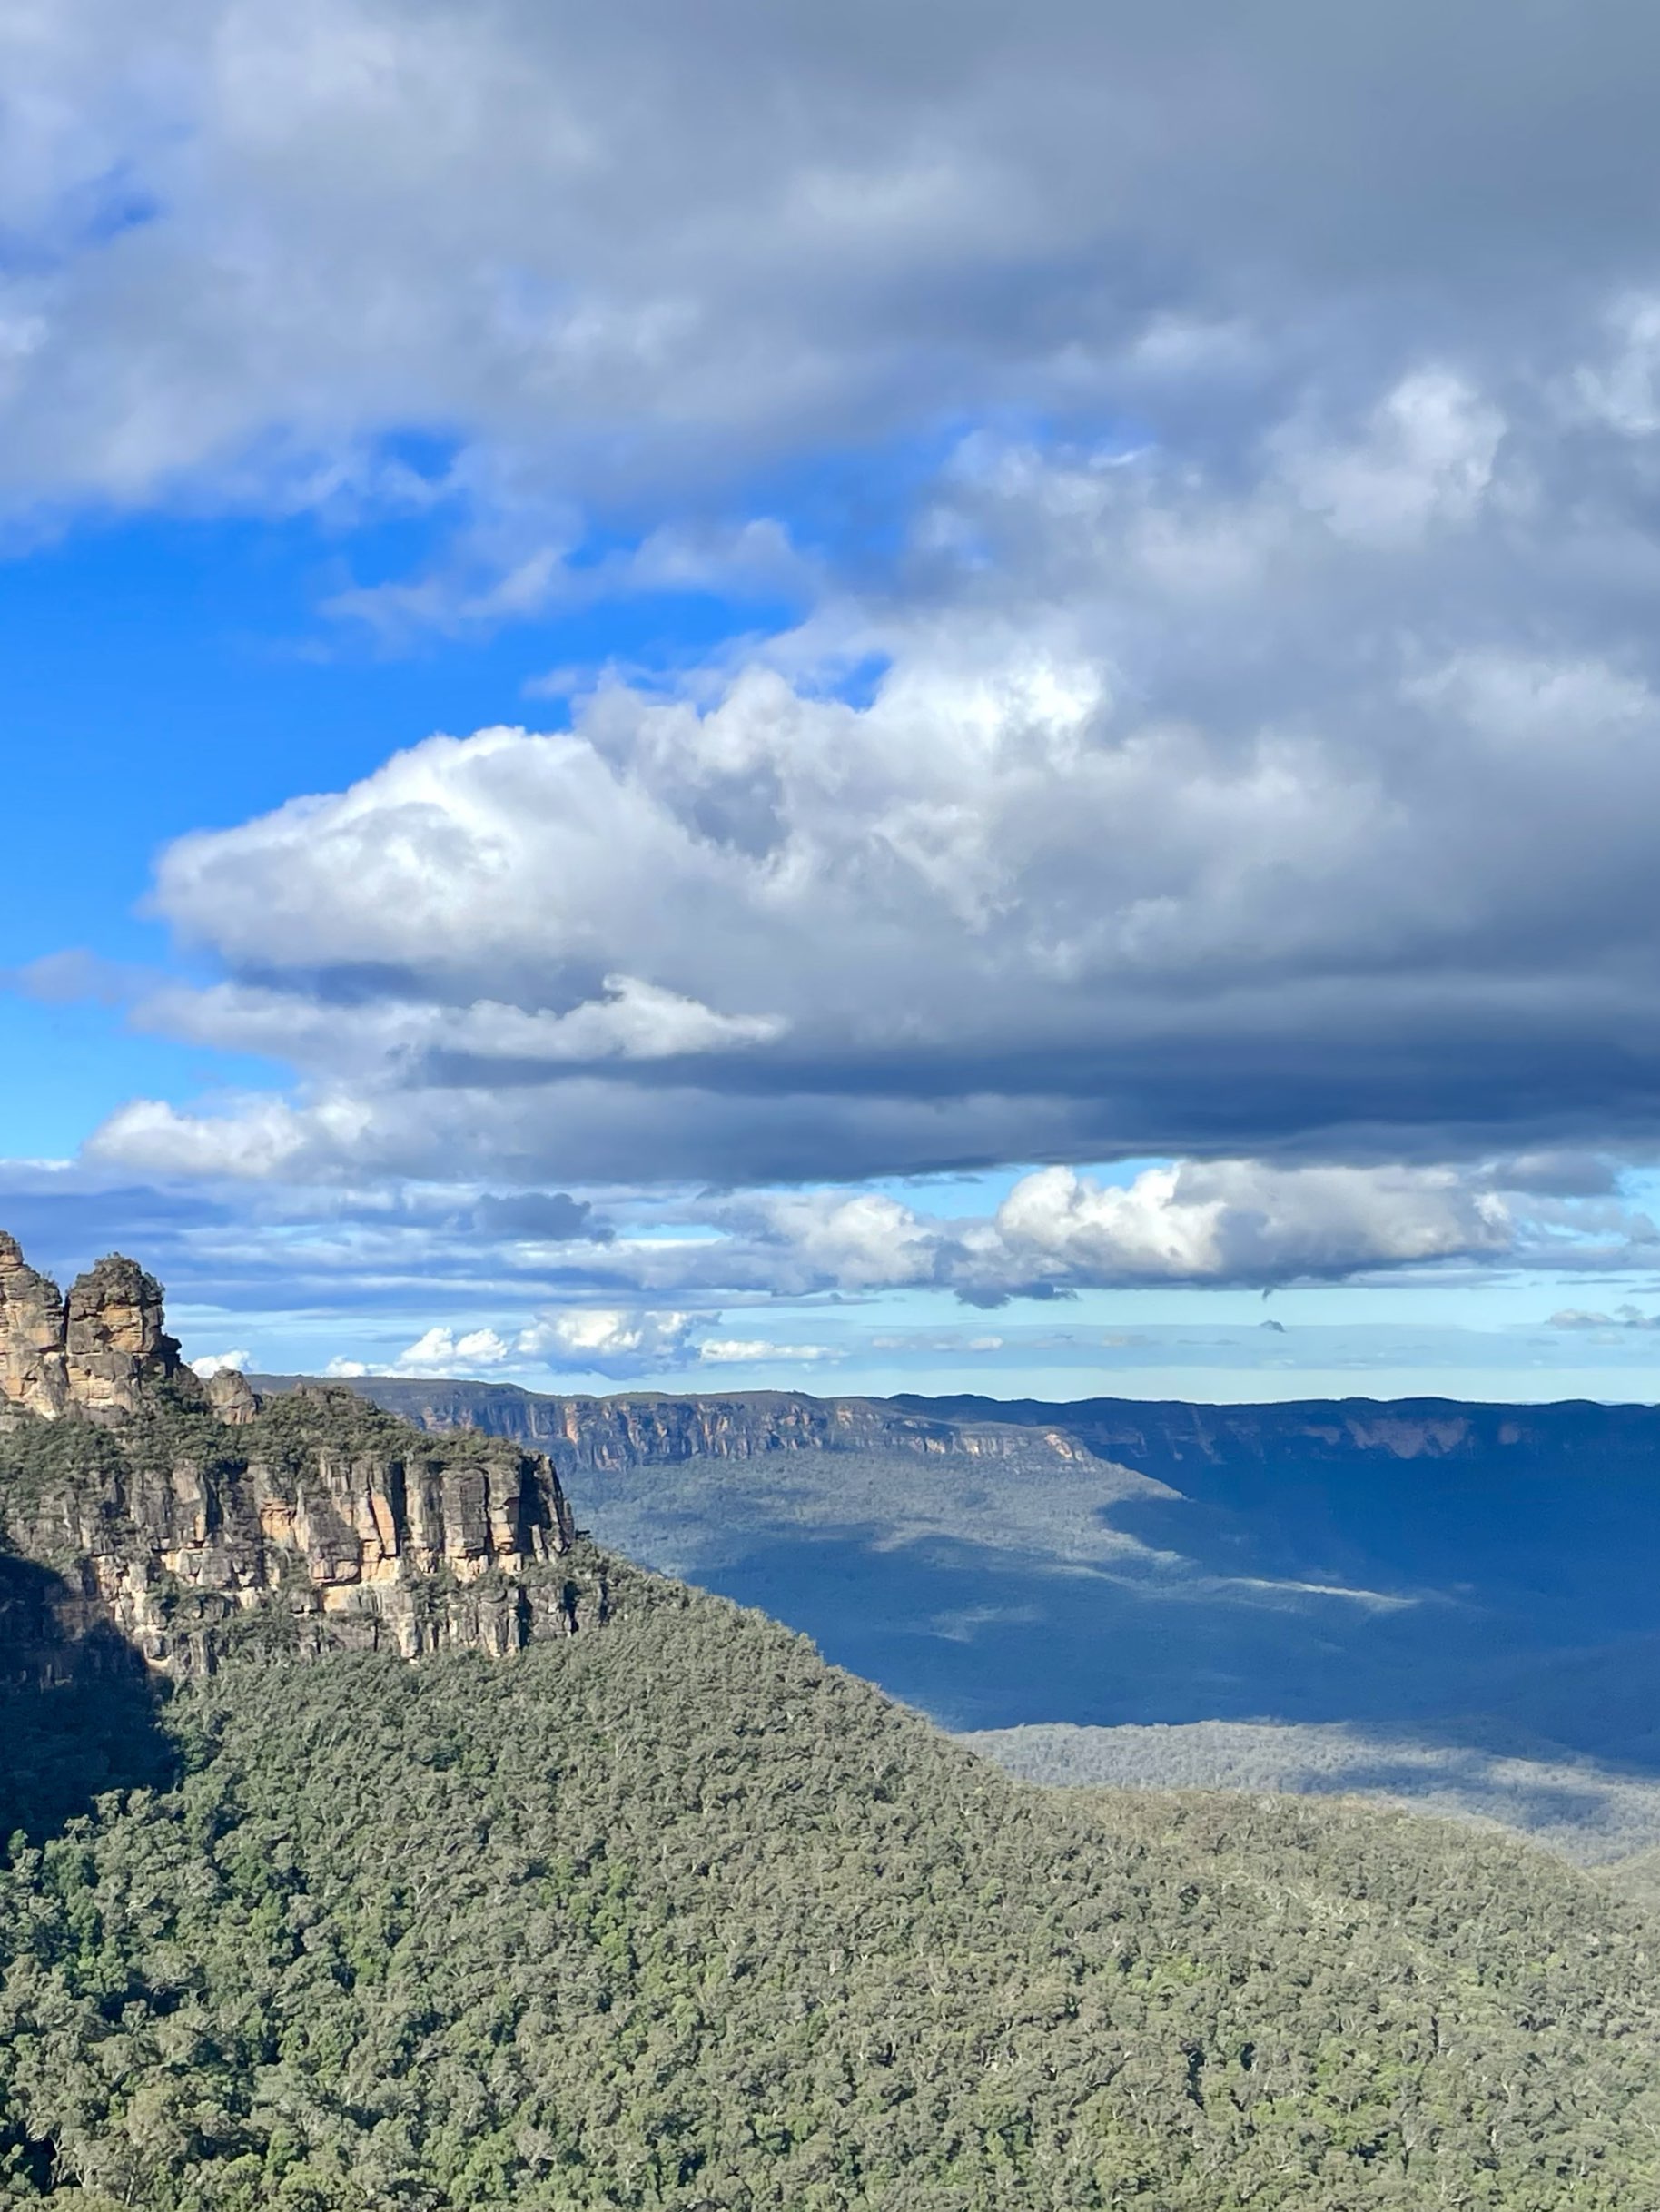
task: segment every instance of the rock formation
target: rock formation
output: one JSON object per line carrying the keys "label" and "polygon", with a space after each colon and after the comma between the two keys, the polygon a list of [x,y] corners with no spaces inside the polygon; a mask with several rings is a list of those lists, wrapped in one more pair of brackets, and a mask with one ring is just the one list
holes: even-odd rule
{"label": "rock formation", "polygon": [[65,1354],[65,1318],[63,1299],[54,1283],[28,1266],[15,1239],[0,1230],[0,1406],[9,1404],[51,1419],[63,1413],[68,1402]]}
{"label": "rock formation", "polygon": [[134,1262],[116,1254],[102,1259],[72,1285],[65,1308],[65,1361],[69,1402],[96,1420],[112,1420],[137,1411],[146,1387],[181,1374],[179,1342],[164,1332],[162,1286]]}
{"label": "rock formation", "polygon": [[407,1655],[465,1645],[503,1655],[539,1635],[568,1634],[603,1608],[603,1589],[552,1569],[577,1544],[568,1506],[548,1460],[497,1440],[429,1438],[365,1409],[349,1394],[320,1386],[232,1428],[204,1416],[166,1424],[140,1454],[105,1447],[51,1482],[7,1481],[0,1453],[0,1494],[9,1542],[25,1555],[56,1570],[156,1666],[179,1676],[212,1670],[231,1648],[250,1639],[303,1654],[332,1649],[386,1649]]}
{"label": "rock formation", "polygon": [[137,1411],[149,1387],[178,1377],[197,1380],[181,1363],[179,1343],[164,1332],[162,1286],[134,1262],[116,1254],[104,1258],[74,1282],[65,1303],[54,1282],[27,1265],[15,1239],[0,1231],[0,1402],[51,1419],[75,1410],[102,1424],[119,1420]]}
{"label": "rock formation", "polygon": [[232,1369],[222,1368],[203,1385],[206,1402],[220,1420],[232,1426],[242,1426],[255,1419],[259,1407],[259,1401],[245,1376]]}
{"label": "rock formation", "polygon": [[108,1258],[74,1283],[66,1305],[9,1238],[0,1238],[0,1555],[43,1571],[55,1630],[19,1639],[24,1612],[14,1607],[13,1658],[43,1682],[51,1673],[40,1652],[114,1630],[153,1667],[177,1677],[209,1671],[249,1642],[301,1655],[338,1649],[384,1649],[408,1655],[463,1645],[503,1655],[538,1636],[568,1634],[605,1618],[609,1598],[603,1565],[580,1544],[558,1476],[546,1455],[493,1437],[424,1435],[334,1386],[311,1385],[264,1407],[240,1374],[198,1379],[164,1330],[161,1287],[131,1259]]}

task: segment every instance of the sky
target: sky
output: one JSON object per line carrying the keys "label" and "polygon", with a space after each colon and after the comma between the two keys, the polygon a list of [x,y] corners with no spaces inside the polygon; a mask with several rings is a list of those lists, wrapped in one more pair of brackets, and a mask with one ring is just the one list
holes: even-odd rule
{"label": "sky", "polygon": [[0,13],[0,1222],[60,1277],[117,1247],[161,1275],[188,1356],[268,1371],[477,1375],[554,1389],[805,1387],[1054,1396],[1660,1397],[1660,143],[1650,123],[1660,16],[1625,0],[1340,11],[1308,0],[796,5],[395,0],[15,0]]}

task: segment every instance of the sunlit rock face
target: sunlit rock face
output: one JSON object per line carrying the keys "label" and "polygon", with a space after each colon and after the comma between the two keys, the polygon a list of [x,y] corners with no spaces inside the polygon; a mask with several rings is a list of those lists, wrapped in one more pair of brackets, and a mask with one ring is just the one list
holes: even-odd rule
{"label": "sunlit rock face", "polygon": [[164,1329],[162,1286],[135,1262],[116,1254],[104,1258],[74,1282],[65,1302],[53,1280],[28,1266],[15,1239],[0,1231],[0,1391],[9,1405],[50,1419],[75,1410],[98,1422],[117,1421],[139,1409],[146,1387],[190,1373],[181,1364],[179,1345]]}
{"label": "sunlit rock face", "polygon": [[557,1568],[577,1543],[569,1508],[549,1460],[499,1440],[459,1439],[459,1449],[364,1414],[348,1395],[321,1388],[278,1415],[223,1426],[211,1416],[123,1430],[144,1448],[101,1452],[96,1462],[41,1483],[0,1478],[9,1540],[24,1555],[50,1565],[90,1599],[152,1664],[180,1676],[212,1671],[230,1649],[252,1638],[302,1655],[343,1649],[385,1650],[412,1658],[435,1650],[472,1647],[503,1656],[540,1636],[570,1634],[603,1609],[603,1590]]}
{"label": "sunlit rock face", "polygon": [[0,1239],[0,1552],[48,1571],[66,1639],[75,1642],[93,1622],[115,1630],[153,1666],[178,1677],[209,1671],[251,1641],[301,1656],[339,1649],[390,1650],[412,1658],[439,1649],[472,1648],[504,1656],[539,1636],[569,1634],[605,1617],[608,1602],[604,1568],[579,1547],[570,1510],[549,1457],[503,1437],[425,1436],[339,1388],[313,1384],[266,1409],[244,1378],[225,1371],[204,1382],[184,1364],[165,1328],[161,1286],[133,1260],[112,1256],[76,1280],[66,1302],[7,1236]]}
{"label": "sunlit rock face", "polygon": [[96,1420],[112,1421],[137,1411],[145,1387],[182,1373],[179,1342],[164,1332],[162,1286],[133,1261],[114,1254],[104,1259],[73,1284],[65,1307],[65,1368],[69,1404]]}
{"label": "sunlit rock face", "polygon": [[68,1402],[65,1353],[65,1318],[64,1302],[55,1283],[28,1266],[15,1239],[0,1230],[0,1407],[8,1405],[50,1418],[62,1414]]}

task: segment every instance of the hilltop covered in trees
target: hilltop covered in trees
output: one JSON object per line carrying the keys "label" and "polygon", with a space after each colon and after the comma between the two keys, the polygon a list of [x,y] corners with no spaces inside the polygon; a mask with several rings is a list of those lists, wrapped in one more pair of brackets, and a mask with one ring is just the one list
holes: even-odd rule
{"label": "hilltop covered in trees", "polygon": [[243,1661],[175,1694],[162,1722],[174,1773],[16,1854],[0,1886],[0,2097],[11,2200],[82,2184],[76,2204],[204,2212],[679,2207],[681,2212],[992,2212],[1141,2206],[1162,2212],[1361,2212],[1373,2206],[1617,2212],[1660,2200],[1660,1994],[1639,1918],[1570,1870],[1508,1842],[1352,1805],[1043,1791],[1011,1781],[759,1617],[613,1565],[614,1615],[603,1633],[487,1656]]}

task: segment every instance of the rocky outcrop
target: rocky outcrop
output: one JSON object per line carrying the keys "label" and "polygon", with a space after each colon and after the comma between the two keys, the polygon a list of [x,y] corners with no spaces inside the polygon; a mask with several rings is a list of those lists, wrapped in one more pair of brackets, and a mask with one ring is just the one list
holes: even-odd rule
{"label": "rocky outcrop", "polygon": [[505,1655],[538,1636],[570,1634],[606,1617],[610,1599],[603,1564],[581,1544],[551,1460],[507,1438],[426,1436],[334,1386],[313,1383],[265,1407],[241,1374],[196,1378],[165,1328],[161,1285],[133,1260],[113,1255],[74,1282],[67,1300],[0,1235],[0,1554],[20,1591],[50,1593],[50,1636],[19,1599],[0,1605],[0,1682],[9,1656],[29,1679],[49,1687],[59,1655],[113,1631],[153,1668],[178,1677],[213,1670],[227,1654],[251,1644],[301,1654],[376,1648],[410,1656],[459,1646]]}
{"label": "rocky outcrop", "polygon": [[501,1656],[540,1636],[570,1634],[606,1613],[605,1576],[580,1549],[567,1500],[548,1458],[494,1439],[427,1437],[363,1407],[347,1392],[318,1385],[264,1414],[227,1425],[208,1415],[147,1414],[94,1449],[97,1431],[86,1428],[88,1448],[43,1479],[24,1448],[33,1439],[15,1429],[0,1454],[0,1506],[13,1550],[52,1568],[156,1667],[179,1677],[211,1671],[232,1651],[252,1644],[304,1655],[333,1650],[388,1650],[408,1656],[471,1646]]}
{"label": "rocky outcrop", "polygon": [[180,1377],[194,1387],[197,1379],[182,1365],[179,1344],[164,1330],[162,1286],[135,1262],[116,1254],[105,1258],[75,1281],[65,1302],[53,1280],[28,1266],[15,1239],[0,1231],[0,1408],[10,1407],[50,1419],[75,1411],[100,1424],[118,1421],[136,1412],[153,1386]]}
{"label": "rocky outcrop", "polygon": [[96,1420],[113,1420],[137,1411],[149,1387],[181,1374],[179,1342],[164,1332],[162,1285],[134,1262],[116,1254],[102,1259],[73,1284],[65,1308],[65,1367],[69,1402]]}
{"label": "rocky outcrop", "polygon": [[242,1426],[254,1419],[259,1408],[259,1401],[245,1376],[232,1369],[222,1368],[204,1382],[203,1387],[207,1405],[219,1419],[232,1426]]}
{"label": "rocky outcrop", "polygon": [[63,1413],[68,1402],[65,1350],[65,1313],[61,1295],[54,1282],[28,1266],[18,1245],[11,1236],[0,1230],[0,1410],[7,1404],[50,1419]]}

